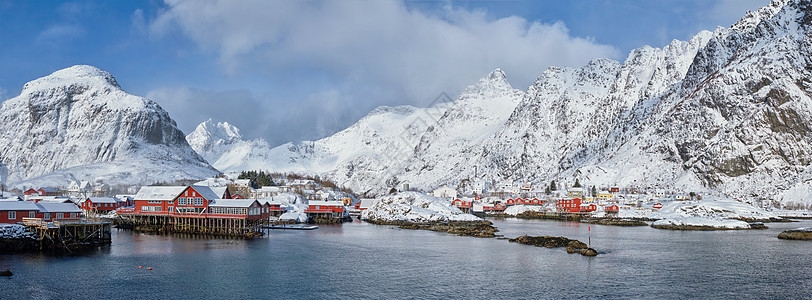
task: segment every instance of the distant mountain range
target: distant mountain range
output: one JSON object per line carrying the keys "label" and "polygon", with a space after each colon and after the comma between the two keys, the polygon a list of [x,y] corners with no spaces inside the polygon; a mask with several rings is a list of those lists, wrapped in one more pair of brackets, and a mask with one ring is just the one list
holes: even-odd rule
{"label": "distant mountain range", "polygon": [[[511,88],[502,70],[496,70],[463,92],[455,101],[428,108],[381,107],[340,133],[317,141],[271,147],[261,140],[247,141],[229,136],[201,144],[196,136],[206,136],[206,128],[225,128],[231,125],[204,123],[186,139],[205,157],[214,156],[214,166],[225,172],[252,169],[299,172],[323,175],[363,193],[378,194],[403,183],[422,190],[474,181],[495,184],[502,181],[530,181],[542,186],[552,180],[572,184],[576,178],[591,185],[608,186],[613,185],[704,193],[720,193],[746,200],[771,199],[786,202],[812,202],[812,130],[812,103],[810,93],[812,65],[810,29],[812,18],[810,0],[777,0],[754,12],[749,12],[732,27],[700,32],[688,41],[675,41],[661,49],[646,46],[632,51],[624,62],[597,58],[581,68],[550,67],[524,92]],[[234,147],[214,147],[217,143]]]}
{"label": "distant mountain range", "polygon": [[103,181],[109,184],[137,184],[208,177],[218,173],[251,170],[304,173],[328,178],[361,194],[378,195],[403,184],[426,191],[442,185],[461,186],[475,182],[495,185],[504,181],[528,181],[544,187],[551,180],[570,185],[577,179],[588,185],[633,187],[703,193],[719,193],[745,200],[775,200],[786,203],[812,203],[812,54],[812,5],[809,0],[777,0],[754,12],[749,12],[732,27],[700,32],[688,41],[675,41],[661,49],[647,46],[631,51],[624,62],[598,58],[579,68],[551,67],[544,71],[526,91],[513,89],[503,71],[497,69],[463,91],[455,100],[423,108],[407,106],[377,108],[350,127],[323,139],[271,147],[264,139],[244,140],[237,128],[227,123],[204,122],[185,138],[172,119],[156,102],[125,93],[110,74],[90,66],[75,66],[27,83],[20,96],[5,101],[0,109],[0,161],[9,171],[9,183],[15,186],[56,186],[79,180]]}

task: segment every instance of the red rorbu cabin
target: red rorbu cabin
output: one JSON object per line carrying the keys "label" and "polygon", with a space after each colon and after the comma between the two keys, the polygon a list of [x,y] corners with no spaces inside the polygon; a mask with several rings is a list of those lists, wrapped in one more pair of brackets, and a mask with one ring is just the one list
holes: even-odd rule
{"label": "red rorbu cabin", "polygon": [[310,200],[308,203],[308,208],[304,211],[308,216],[325,218],[339,218],[343,217],[344,210],[344,206],[342,202],[338,201],[318,201]]}
{"label": "red rorbu cabin", "polygon": [[452,201],[452,205],[456,206],[458,208],[463,212],[466,213],[470,213],[472,210],[472,201],[468,201],[460,199],[454,199],[456,200]]}
{"label": "red rorbu cabin", "polygon": [[90,197],[82,201],[80,205],[81,209],[86,211],[105,212],[113,211],[118,208],[124,205],[127,202],[120,201],[115,198],[111,197]]}
{"label": "red rorbu cabin", "polygon": [[0,201],[0,223],[14,224],[18,222],[22,222],[22,218],[35,218],[37,213],[39,212],[39,207],[35,203],[28,201]]}

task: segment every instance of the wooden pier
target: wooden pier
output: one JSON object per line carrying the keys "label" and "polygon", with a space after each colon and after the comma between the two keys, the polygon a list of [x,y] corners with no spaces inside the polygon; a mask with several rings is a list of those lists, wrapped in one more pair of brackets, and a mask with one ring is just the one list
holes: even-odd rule
{"label": "wooden pier", "polygon": [[255,237],[262,236],[263,228],[269,223],[258,220],[251,220],[243,218],[224,218],[185,216],[148,215],[130,214],[120,214],[117,220],[117,227],[132,229],[137,231],[167,233],[180,233],[221,236],[251,238]]}
{"label": "wooden pier", "polygon": [[66,250],[70,252],[87,249],[111,243],[111,223],[102,221],[89,221],[85,220],[77,221],[62,221],[46,222],[39,218],[23,218],[22,224],[28,227],[38,241],[40,250],[50,249],[53,250]]}

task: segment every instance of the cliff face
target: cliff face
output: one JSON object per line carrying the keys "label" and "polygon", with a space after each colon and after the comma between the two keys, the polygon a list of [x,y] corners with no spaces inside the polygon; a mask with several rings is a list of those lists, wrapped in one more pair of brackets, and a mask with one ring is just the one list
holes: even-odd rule
{"label": "cliff face", "polygon": [[9,184],[48,185],[60,186],[76,180],[100,180],[112,184],[133,184],[210,176],[218,173],[188,146],[183,134],[170,117],[157,103],[147,99],[128,94],[121,88],[111,74],[90,66],[79,65],[58,71],[50,75],[27,83],[19,96],[5,101],[0,108],[0,162],[9,169]]}

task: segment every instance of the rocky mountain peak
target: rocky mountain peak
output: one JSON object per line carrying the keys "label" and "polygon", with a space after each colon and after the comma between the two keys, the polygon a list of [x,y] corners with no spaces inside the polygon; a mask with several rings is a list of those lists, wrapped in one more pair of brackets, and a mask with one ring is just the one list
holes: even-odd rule
{"label": "rocky mountain peak", "polygon": [[121,88],[115,79],[112,74],[90,65],[76,65],[74,66],[59,70],[47,76],[36,79],[25,84],[23,88],[23,93],[69,86],[74,85],[113,87],[117,89]]}

